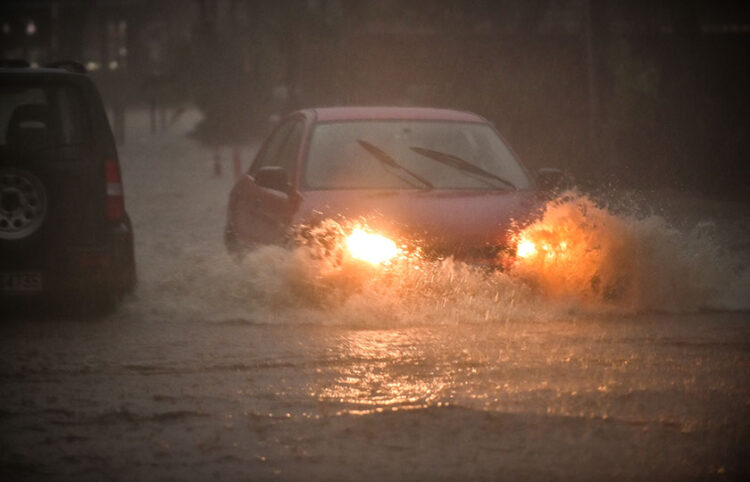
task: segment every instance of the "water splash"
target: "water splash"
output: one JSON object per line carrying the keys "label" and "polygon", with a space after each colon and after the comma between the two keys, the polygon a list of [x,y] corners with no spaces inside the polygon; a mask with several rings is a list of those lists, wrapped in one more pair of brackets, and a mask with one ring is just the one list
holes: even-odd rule
{"label": "water splash", "polygon": [[329,220],[304,232],[304,239],[294,250],[271,245],[253,250],[239,263],[227,256],[219,246],[187,248],[156,280],[140,290],[141,301],[129,310],[148,310],[153,314],[215,320],[237,319],[252,323],[310,323],[368,327],[545,320],[587,313],[636,313],[648,311],[684,312],[705,309],[750,309],[745,297],[750,281],[746,268],[722,248],[709,224],[699,224],[687,234],[672,227],[664,218],[655,215],[615,214],[603,205],[577,193],[567,193],[548,204],[541,219],[519,232],[515,241],[532,243],[536,252],[518,258],[507,272],[492,271],[450,259],[430,260],[423,257],[419,247],[407,243],[400,247],[402,254],[385,265],[374,266],[346,255],[345,234],[358,224]]}
{"label": "water splash", "polygon": [[587,197],[570,192],[549,203],[542,219],[522,231],[516,239],[524,246],[535,245],[536,251],[519,258],[511,272],[513,278],[525,281],[546,298],[560,301],[580,310],[633,312],[654,311],[693,311],[701,309],[746,309],[742,299],[731,294],[743,286],[743,275],[737,272],[742,263],[721,248],[711,224],[699,223],[690,232],[684,233],[672,227],[663,217],[652,214],[643,216],[614,213],[605,206],[599,205]]}

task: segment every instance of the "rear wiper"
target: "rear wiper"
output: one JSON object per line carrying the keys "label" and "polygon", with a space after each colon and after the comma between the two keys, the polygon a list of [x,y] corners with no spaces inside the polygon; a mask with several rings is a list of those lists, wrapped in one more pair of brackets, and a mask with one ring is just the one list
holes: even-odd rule
{"label": "rear wiper", "polygon": [[[434,187],[432,183],[395,161],[391,156],[378,147],[366,141],[357,138],[357,143],[361,146],[377,160],[386,166],[400,170],[406,173],[424,185],[425,188],[429,189],[433,189]],[[399,176],[395,176],[414,187],[421,187]]]}
{"label": "rear wiper", "polygon": [[461,171],[496,180],[516,190],[518,189],[513,183],[505,179],[487,171],[461,158],[454,155],[421,147],[412,146],[410,149],[419,154],[454,168]]}

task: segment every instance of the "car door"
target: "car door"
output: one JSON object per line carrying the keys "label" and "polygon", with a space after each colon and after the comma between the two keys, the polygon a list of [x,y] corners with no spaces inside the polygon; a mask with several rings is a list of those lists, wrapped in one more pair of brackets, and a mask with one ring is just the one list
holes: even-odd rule
{"label": "car door", "polygon": [[269,137],[256,158],[248,173],[235,187],[230,197],[229,222],[227,228],[241,245],[262,244],[272,244],[282,242],[285,236],[296,207],[294,188],[286,192],[261,186],[255,182],[255,176],[262,167],[281,167],[285,169],[291,184],[296,177],[297,164],[304,127],[304,118],[295,116],[281,124]]}

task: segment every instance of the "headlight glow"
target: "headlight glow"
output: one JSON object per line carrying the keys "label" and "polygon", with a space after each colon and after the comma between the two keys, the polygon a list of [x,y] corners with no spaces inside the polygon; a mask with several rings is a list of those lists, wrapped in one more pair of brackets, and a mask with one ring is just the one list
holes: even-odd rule
{"label": "headlight glow", "polygon": [[395,243],[391,240],[381,235],[367,232],[361,229],[357,228],[347,237],[346,242],[347,248],[352,257],[375,265],[384,263],[398,255],[398,249]]}
{"label": "headlight glow", "polygon": [[536,247],[534,242],[525,239],[521,239],[518,244],[516,252],[518,257],[523,258],[527,258],[533,256],[536,252]]}

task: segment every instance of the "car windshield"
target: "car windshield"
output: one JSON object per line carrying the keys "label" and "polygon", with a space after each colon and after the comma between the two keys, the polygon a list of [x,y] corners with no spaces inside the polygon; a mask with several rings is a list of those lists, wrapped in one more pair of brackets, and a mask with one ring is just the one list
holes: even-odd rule
{"label": "car windshield", "polygon": [[304,173],[306,188],[311,189],[436,189],[461,190],[495,190],[526,189],[531,186],[525,172],[511,152],[491,126],[482,123],[408,120],[410,121],[352,121],[318,123],[313,132]]}

